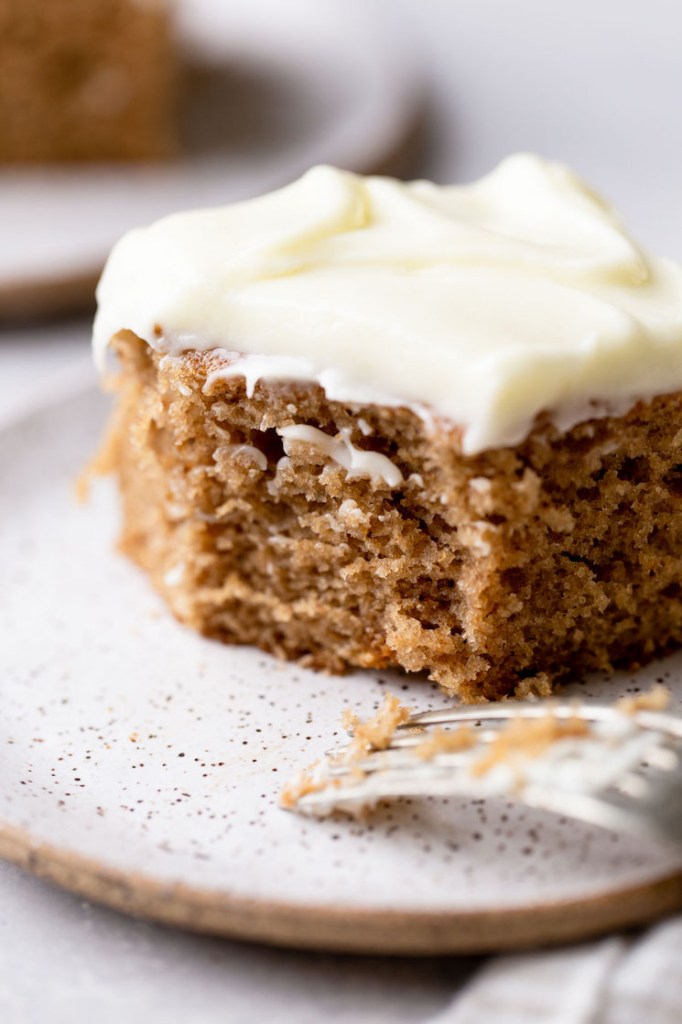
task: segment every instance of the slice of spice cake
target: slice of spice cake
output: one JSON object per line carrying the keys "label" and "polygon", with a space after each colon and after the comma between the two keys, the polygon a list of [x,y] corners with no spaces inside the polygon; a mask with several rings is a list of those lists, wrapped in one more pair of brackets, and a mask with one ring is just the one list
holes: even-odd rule
{"label": "slice of spice cake", "polygon": [[100,285],[95,344],[101,360],[110,344],[120,361],[117,405],[106,449],[106,466],[118,474],[123,506],[123,549],[145,568],[180,620],[225,642],[250,644],[321,669],[398,666],[421,672],[468,700],[547,691],[553,679],[571,673],[639,662],[682,641],[682,267],[646,256],[629,238],[615,214],[564,167],[519,155],[473,186],[447,187],[363,177],[318,167],[284,190],[228,208],[174,216],[124,238],[113,252]]}

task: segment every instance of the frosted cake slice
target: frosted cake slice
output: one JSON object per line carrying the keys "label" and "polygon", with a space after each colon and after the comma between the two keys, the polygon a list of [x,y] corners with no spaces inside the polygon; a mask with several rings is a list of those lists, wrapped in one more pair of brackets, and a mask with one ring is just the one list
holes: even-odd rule
{"label": "frosted cake slice", "polygon": [[421,671],[466,700],[548,691],[553,680],[570,673],[635,664],[682,641],[682,267],[649,256],[630,239],[617,215],[564,167],[521,154],[473,185],[450,187],[363,177],[321,166],[279,192],[228,207],[176,215],[128,235],[114,248],[100,285],[94,344],[101,363],[110,347],[120,363],[117,406],[106,449],[107,467],[118,474],[123,506],[123,548],[150,576],[181,621],[224,642],[254,644],[279,656],[336,672],[355,666]]}

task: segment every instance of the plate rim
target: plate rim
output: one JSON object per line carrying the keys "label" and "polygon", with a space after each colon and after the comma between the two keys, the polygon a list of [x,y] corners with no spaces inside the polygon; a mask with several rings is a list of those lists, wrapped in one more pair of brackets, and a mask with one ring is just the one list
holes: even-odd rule
{"label": "plate rim", "polygon": [[237,896],[225,890],[196,888],[179,882],[161,881],[137,871],[127,872],[96,859],[50,843],[37,842],[27,830],[0,820],[0,858],[71,893],[129,915],[196,933],[296,949],[371,955],[402,955],[489,954],[581,941],[630,926],[648,924],[682,908],[682,871],[608,893],[497,910],[446,911],[422,910],[396,911],[367,907],[348,908],[332,904],[301,904]]}

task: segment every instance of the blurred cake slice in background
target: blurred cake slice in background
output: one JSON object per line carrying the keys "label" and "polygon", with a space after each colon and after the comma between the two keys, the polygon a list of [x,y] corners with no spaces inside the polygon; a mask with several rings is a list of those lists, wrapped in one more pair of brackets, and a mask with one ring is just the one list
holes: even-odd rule
{"label": "blurred cake slice in background", "polygon": [[171,155],[176,147],[175,89],[176,65],[169,5],[161,0],[0,0],[0,163],[154,159]]}

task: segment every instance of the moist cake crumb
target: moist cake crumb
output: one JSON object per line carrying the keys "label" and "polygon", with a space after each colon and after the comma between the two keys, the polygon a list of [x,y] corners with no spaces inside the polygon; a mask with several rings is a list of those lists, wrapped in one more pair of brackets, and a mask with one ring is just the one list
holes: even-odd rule
{"label": "moist cake crumb", "polygon": [[625,696],[617,702],[616,707],[624,714],[634,715],[639,711],[663,711],[669,706],[671,694],[667,687],[661,684],[657,684],[644,693],[633,696]]}
{"label": "moist cake crumb", "polygon": [[[337,673],[354,667],[422,672],[466,701],[547,694],[557,679],[594,670],[610,672],[615,666],[635,667],[682,642],[682,470],[679,451],[682,394],[674,393],[638,403],[623,415],[585,421],[564,432],[542,415],[521,445],[464,455],[459,428],[445,419],[429,425],[410,409],[329,401],[320,385],[307,382],[260,381],[249,398],[243,377],[207,379],[224,358],[209,352],[164,358],[130,332],[120,332],[113,344],[121,365],[117,407],[100,465],[118,475],[123,507],[122,549],[146,570],[179,619],[202,633],[230,643],[248,643],[300,664]],[[354,476],[318,445],[300,441],[285,450],[281,432],[295,424],[310,427],[334,440],[345,436],[357,450],[382,457],[401,471],[400,484],[379,474]]]}

